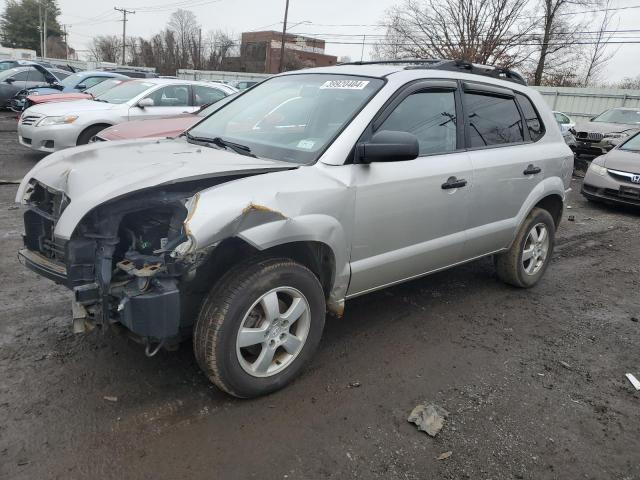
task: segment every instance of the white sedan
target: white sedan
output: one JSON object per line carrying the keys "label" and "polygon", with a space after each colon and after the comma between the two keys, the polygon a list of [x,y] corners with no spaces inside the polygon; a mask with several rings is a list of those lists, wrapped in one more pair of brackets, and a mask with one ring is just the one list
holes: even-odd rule
{"label": "white sedan", "polygon": [[129,81],[113,88],[92,100],[41,104],[29,108],[23,112],[18,127],[19,142],[23,145],[42,152],[51,152],[88,143],[92,137],[105,128],[124,122],[135,120],[164,118],[194,112],[204,105],[216,102],[238,90],[228,85],[203,82],[169,79],[145,79]]}

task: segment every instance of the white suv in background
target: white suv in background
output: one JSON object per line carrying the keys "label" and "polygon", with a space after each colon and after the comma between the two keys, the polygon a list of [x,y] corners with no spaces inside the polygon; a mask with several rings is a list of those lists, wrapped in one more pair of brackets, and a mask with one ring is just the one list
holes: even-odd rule
{"label": "white suv in background", "polygon": [[169,79],[146,79],[126,82],[109,90],[93,100],[83,100],[72,102],[48,103],[31,107],[24,111],[19,121],[18,130],[19,142],[23,145],[42,152],[52,152],[79,145],[87,144],[94,135],[106,128],[124,122],[134,120],[163,118],[197,111],[202,106],[219,100],[238,91],[232,86],[203,82]]}

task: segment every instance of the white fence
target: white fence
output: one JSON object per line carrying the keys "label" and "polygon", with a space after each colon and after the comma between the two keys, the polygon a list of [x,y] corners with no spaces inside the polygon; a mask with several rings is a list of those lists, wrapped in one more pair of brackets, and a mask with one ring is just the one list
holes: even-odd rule
{"label": "white fence", "polygon": [[240,72],[214,71],[206,71],[186,69],[180,69],[177,73],[178,78],[190,80],[219,81],[228,81],[232,82],[237,81],[261,81],[272,75],[267,74]]}
{"label": "white fence", "polygon": [[602,88],[580,88],[558,87],[533,87],[539,91],[552,109],[556,111],[560,111],[572,117],[577,124],[582,123],[610,108],[619,107],[631,107],[640,108],[640,90],[633,90]]}
{"label": "white fence", "polygon": [[[539,87],[532,87],[540,92],[553,110],[560,111],[572,117],[575,122],[579,124],[584,122],[608,109],[616,107],[636,107],[640,109],[640,90],[633,90],[602,88]],[[240,72],[211,71],[203,71],[182,69],[178,71],[177,76],[182,79],[213,81],[260,81],[270,76],[269,74],[264,74]]]}

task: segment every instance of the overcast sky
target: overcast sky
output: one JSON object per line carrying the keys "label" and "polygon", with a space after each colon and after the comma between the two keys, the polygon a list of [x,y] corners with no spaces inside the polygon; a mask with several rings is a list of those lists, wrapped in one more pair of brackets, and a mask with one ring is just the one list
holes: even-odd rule
{"label": "overcast sky", "polygon": [[[238,35],[244,30],[281,29],[285,0],[176,0],[172,2],[166,0],[57,0],[62,12],[60,22],[69,25],[70,45],[79,51],[87,50],[93,36],[101,34],[122,34],[121,14],[113,10],[114,6],[137,10],[136,14],[128,16],[127,34],[148,37],[162,29],[166,23],[172,11],[179,7],[195,11],[204,31],[219,29]],[[385,10],[400,0],[290,0],[289,22],[291,26],[304,21],[310,22],[293,27],[291,31],[297,33],[334,34],[381,34],[385,31],[375,26],[383,19]],[[634,77],[640,75],[640,44],[615,46],[617,52],[613,60],[608,64],[606,75],[610,82],[629,76]],[[618,11],[614,25],[621,29],[631,29],[640,28],[640,8]],[[339,56],[349,56],[354,60],[360,60],[362,49],[361,45],[327,43],[327,53]],[[637,0],[613,0],[613,7],[638,5]],[[362,41],[362,37],[331,37],[335,40],[358,43]],[[636,34],[625,34],[635,40],[640,41],[640,31]],[[591,31],[597,28],[598,19],[594,16]],[[370,46],[364,49],[364,59],[368,59]],[[0,0],[3,8],[6,1]]]}

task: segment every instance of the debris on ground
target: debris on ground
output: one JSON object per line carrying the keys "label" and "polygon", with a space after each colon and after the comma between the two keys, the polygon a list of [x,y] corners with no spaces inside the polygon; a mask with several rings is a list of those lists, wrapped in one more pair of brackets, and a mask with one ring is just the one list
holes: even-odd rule
{"label": "debris on ground", "polygon": [[426,432],[430,436],[435,437],[442,428],[444,424],[445,420],[450,413],[438,405],[424,403],[418,405],[413,409],[408,418],[408,421],[417,425],[418,430]]}
{"label": "debris on ground", "polygon": [[569,215],[567,219],[568,221],[573,222],[575,221],[575,216],[573,215]]}
{"label": "debris on ground", "polygon": [[631,321],[633,322],[637,322],[636,323],[640,320],[636,317],[631,317]]}
{"label": "debris on ground", "polygon": [[629,373],[627,373],[626,376],[636,390],[640,390],[640,382],[633,374]]}
{"label": "debris on ground", "polygon": [[352,382],[348,384],[348,388],[359,388],[361,385],[361,383],[356,381],[357,382]]}
{"label": "debris on ground", "polygon": [[438,460],[444,460],[448,458],[452,455],[453,452],[452,451],[448,451],[442,453],[435,458]]}
{"label": "debris on ground", "polygon": [[104,396],[103,398],[105,401],[112,402],[114,403],[118,401],[118,397],[114,396]]}

